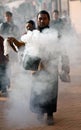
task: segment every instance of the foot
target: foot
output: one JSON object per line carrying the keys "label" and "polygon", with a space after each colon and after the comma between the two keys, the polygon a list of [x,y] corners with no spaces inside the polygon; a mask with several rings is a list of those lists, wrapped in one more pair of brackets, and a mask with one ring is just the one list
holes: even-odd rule
{"label": "foot", "polygon": [[50,125],[54,125],[54,121],[53,116],[47,116],[47,124]]}

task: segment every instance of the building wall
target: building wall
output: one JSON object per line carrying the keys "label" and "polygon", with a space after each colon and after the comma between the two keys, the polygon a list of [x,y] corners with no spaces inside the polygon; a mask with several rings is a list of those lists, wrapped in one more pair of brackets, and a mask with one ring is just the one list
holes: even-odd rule
{"label": "building wall", "polygon": [[73,25],[78,32],[79,33],[81,33],[81,2],[79,1],[71,1],[70,4],[70,17]]}

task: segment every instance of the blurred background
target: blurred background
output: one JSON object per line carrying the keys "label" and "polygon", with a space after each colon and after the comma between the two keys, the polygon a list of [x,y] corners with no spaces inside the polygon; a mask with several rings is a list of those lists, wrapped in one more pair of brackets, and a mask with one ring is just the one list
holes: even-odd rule
{"label": "blurred background", "polygon": [[14,20],[15,22],[19,27],[23,31],[25,23],[30,19],[36,20],[36,16],[38,12],[42,9],[43,9],[47,10],[50,14],[52,20],[52,12],[54,9],[58,9],[60,13],[60,17],[68,17],[70,18],[73,25],[78,32],[79,34],[81,31],[81,12],[80,14],[81,10],[81,0],[0,0],[0,24],[3,20],[4,22],[4,12],[8,10],[12,12],[13,12]]}

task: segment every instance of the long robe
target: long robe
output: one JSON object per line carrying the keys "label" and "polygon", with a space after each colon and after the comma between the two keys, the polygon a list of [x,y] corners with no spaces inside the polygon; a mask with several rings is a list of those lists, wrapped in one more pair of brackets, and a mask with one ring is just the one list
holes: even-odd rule
{"label": "long robe", "polygon": [[[36,73],[32,75],[33,79],[32,89],[31,90],[30,107],[31,111],[37,113],[47,113],[49,114],[57,111],[57,106],[58,88],[58,75],[59,77],[58,67],[60,59],[61,58],[63,59],[61,60],[63,64],[62,67],[63,70],[65,71],[69,69],[69,64],[68,58],[65,53],[64,56],[60,45],[58,42],[59,41],[55,36],[55,40],[52,34],[47,30],[43,33],[42,33],[43,35],[40,34],[39,40],[37,42],[40,44],[38,48],[39,51],[38,56],[37,54],[35,55],[31,55],[31,53],[34,54],[31,52],[29,51],[34,50],[38,51],[37,50],[37,43],[36,46],[32,42],[32,47],[30,44],[30,48],[33,48],[26,51],[25,50],[25,55],[30,55],[32,60],[34,56],[35,57],[37,56],[42,60],[41,61],[41,62],[44,66],[44,68],[35,72]],[[23,62],[28,59],[24,56],[24,58]],[[36,48],[36,49],[34,48],[35,46]],[[33,40],[30,42],[31,43]],[[27,49],[29,46],[26,48]],[[68,69],[66,69],[67,67]],[[36,43],[36,40],[35,41]],[[50,42],[52,43],[49,43]],[[26,65],[26,62],[25,63]]]}

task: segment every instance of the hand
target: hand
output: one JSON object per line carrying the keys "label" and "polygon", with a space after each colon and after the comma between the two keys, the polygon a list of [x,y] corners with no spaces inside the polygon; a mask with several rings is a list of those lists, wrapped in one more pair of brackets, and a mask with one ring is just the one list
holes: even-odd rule
{"label": "hand", "polygon": [[8,42],[15,52],[17,52],[16,48],[13,43],[15,39],[14,37],[8,37],[7,40]]}
{"label": "hand", "polygon": [[64,71],[63,71],[59,74],[61,81],[66,82],[71,82],[70,75]]}
{"label": "hand", "polygon": [[69,65],[63,65],[62,67],[62,71],[63,69],[66,73],[70,73],[70,69]]}
{"label": "hand", "polygon": [[15,38],[13,37],[8,37],[7,40],[10,44],[13,44]]}
{"label": "hand", "polygon": [[44,66],[42,62],[40,62],[38,68],[39,71],[44,69]]}

